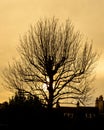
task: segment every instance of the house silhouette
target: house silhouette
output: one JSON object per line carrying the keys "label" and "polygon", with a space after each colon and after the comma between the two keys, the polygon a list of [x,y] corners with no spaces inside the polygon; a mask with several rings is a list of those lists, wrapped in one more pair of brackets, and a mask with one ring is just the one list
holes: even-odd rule
{"label": "house silhouette", "polygon": [[80,106],[79,102],[77,102],[77,106],[75,107],[64,107],[60,106],[59,108],[55,108],[57,109],[62,113],[64,117],[69,119],[84,120],[90,120],[102,117],[103,119],[104,117],[104,102],[103,97],[101,94],[100,96],[96,98],[95,102],[95,106]]}

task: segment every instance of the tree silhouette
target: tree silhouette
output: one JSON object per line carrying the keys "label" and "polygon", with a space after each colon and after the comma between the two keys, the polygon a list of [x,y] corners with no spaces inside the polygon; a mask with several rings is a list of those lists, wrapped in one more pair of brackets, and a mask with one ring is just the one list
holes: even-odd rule
{"label": "tree silhouette", "polygon": [[68,101],[72,104],[72,100],[78,101],[83,104],[88,95],[88,93],[90,89],[89,82],[90,77],[91,79],[91,74],[95,66],[96,61],[98,56],[96,52],[93,51],[92,43],[87,41],[87,39],[84,43],[81,35],[78,31],[76,32],[74,31],[74,27],[70,21],[71,20],[66,20],[65,24],[61,24],[57,18],[51,18],[53,19],[49,19],[39,20],[35,26],[31,26],[29,31],[24,36],[24,37],[20,39],[20,45],[18,48],[20,55],[20,61],[15,61],[11,66],[10,64],[8,68],[6,68],[3,74],[4,79],[7,84],[6,88],[7,87],[12,90],[22,90],[22,92],[30,94],[32,96],[37,95],[43,102],[47,107],[51,109],[55,104],[56,106],[57,101],[61,103],[65,101],[67,99],[73,99]]}
{"label": "tree silhouette", "polygon": [[41,101],[40,100],[36,95],[32,96],[30,94],[26,94],[20,90],[18,91],[16,91],[14,96],[11,96],[13,97],[9,99],[9,101],[8,105],[16,108],[17,107],[25,108],[26,110],[26,106],[28,109],[29,107],[33,109],[39,109],[43,107],[43,105]]}

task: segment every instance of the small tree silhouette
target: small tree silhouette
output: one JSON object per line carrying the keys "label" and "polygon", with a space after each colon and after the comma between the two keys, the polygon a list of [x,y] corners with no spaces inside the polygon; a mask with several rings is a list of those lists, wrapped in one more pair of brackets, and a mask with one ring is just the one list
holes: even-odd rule
{"label": "small tree silhouette", "polygon": [[16,91],[14,96],[11,98],[10,98],[9,102],[9,106],[23,107],[24,109],[24,107],[36,109],[44,107],[43,106],[42,102],[40,101],[38,97],[34,95],[35,96],[28,95],[30,94],[25,94],[23,91],[19,90],[20,91]]}

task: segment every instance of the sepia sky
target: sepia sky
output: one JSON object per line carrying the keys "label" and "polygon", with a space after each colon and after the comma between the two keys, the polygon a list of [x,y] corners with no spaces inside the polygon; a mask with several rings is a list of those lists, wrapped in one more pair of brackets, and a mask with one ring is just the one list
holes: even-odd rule
{"label": "sepia sky", "polygon": [[[24,35],[28,30],[30,26],[30,25],[35,23],[41,18],[47,17],[49,18],[54,16],[58,18],[63,21],[69,18],[72,22],[75,27],[76,31],[77,29],[82,33],[83,33],[86,38],[93,41],[93,46],[95,50],[101,53],[102,53],[99,61],[96,68],[95,69],[96,78],[93,84],[93,85],[96,89],[93,97],[95,101],[95,97],[100,95],[101,93],[104,97],[104,53],[103,55],[104,49],[104,0],[0,0],[0,74],[1,76],[3,70],[13,58],[16,58],[18,54],[16,49],[19,43],[19,37]],[[2,78],[0,78],[0,83],[1,81],[0,88],[0,102],[2,102],[9,99],[8,98],[12,95],[7,90],[3,88],[2,83]]]}

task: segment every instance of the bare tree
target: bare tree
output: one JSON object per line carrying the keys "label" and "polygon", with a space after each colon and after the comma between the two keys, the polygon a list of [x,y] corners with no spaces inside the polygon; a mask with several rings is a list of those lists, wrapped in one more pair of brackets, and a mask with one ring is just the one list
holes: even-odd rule
{"label": "bare tree", "polygon": [[77,102],[78,101],[82,103],[83,104],[85,99],[88,98],[88,93],[90,89],[89,82],[91,75],[98,57],[96,52],[93,51],[92,44],[87,41],[83,42],[82,38],[80,33],[74,31],[74,27],[70,21],[66,20],[65,24],[60,24],[58,20],[59,19],[53,18],[49,19],[39,20],[35,26],[31,26],[29,31],[28,32],[24,37],[20,39],[20,43],[21,43],[19,47],[20,57],[21,55],[20,61],[16,61],[5,70],[3,74],[5,80],[8,86],[7,87],[12,90],[21,90],[32,95],[36,95],[49,107],[47,108],[52,108],[58,101],[63,102],[67,99],[73,99]]}

